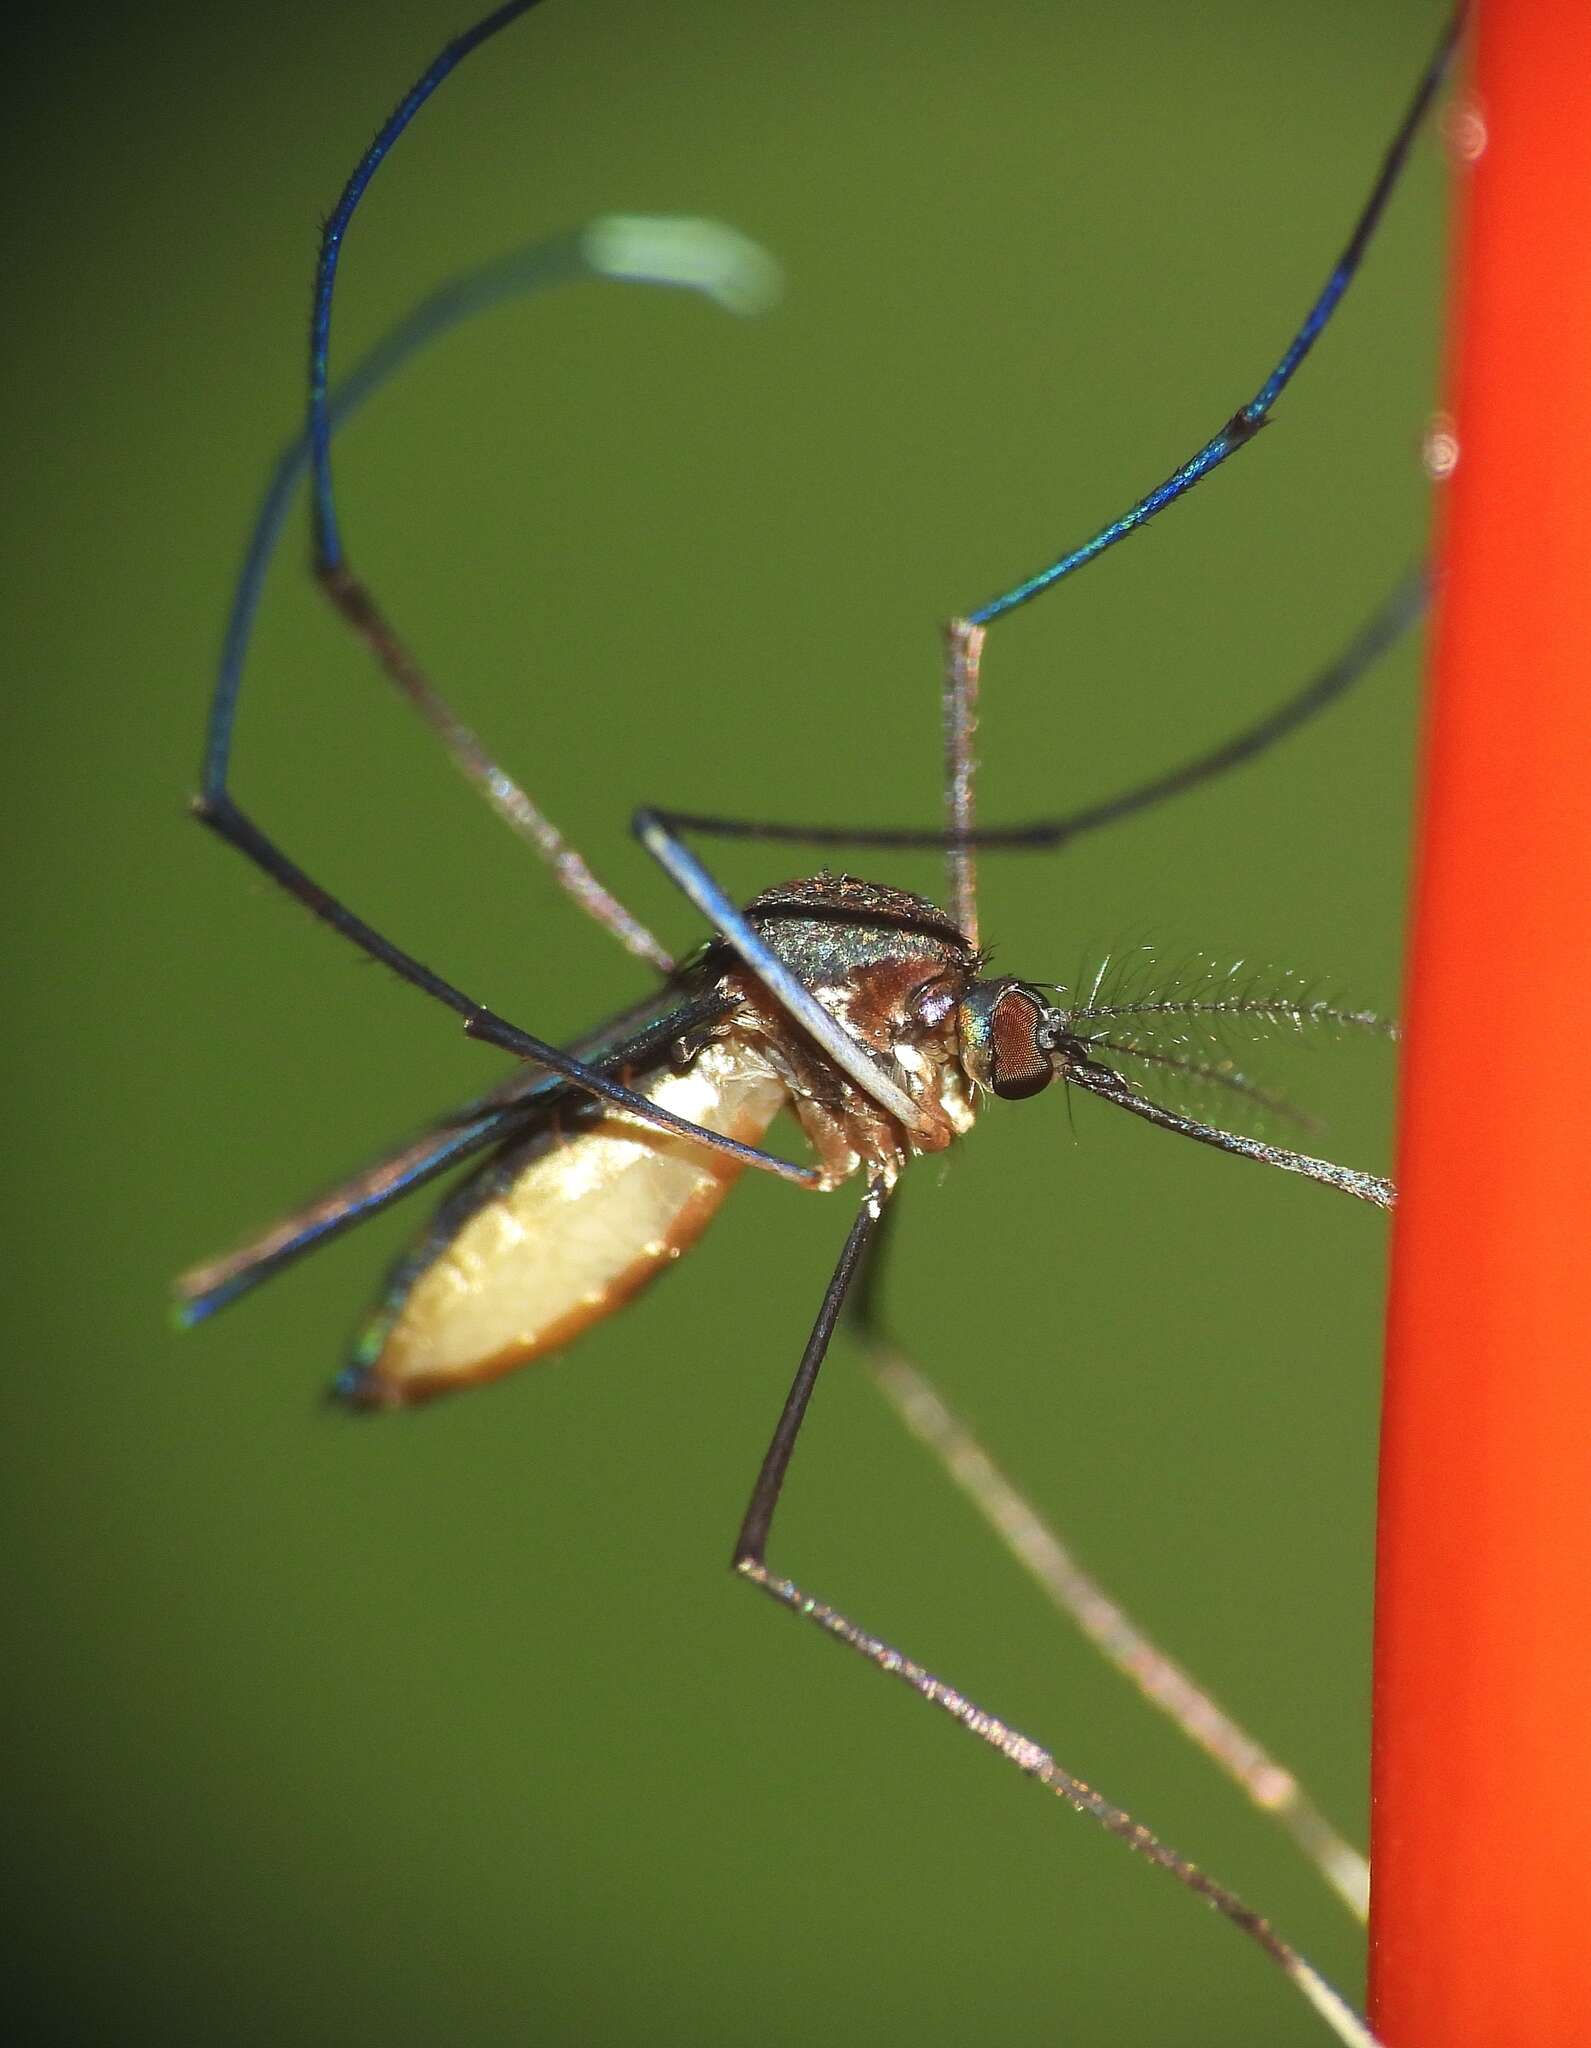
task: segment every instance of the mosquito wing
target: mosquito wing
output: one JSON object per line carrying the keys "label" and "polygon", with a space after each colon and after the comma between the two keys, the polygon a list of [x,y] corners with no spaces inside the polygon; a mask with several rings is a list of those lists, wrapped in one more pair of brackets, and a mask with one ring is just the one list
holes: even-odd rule
{"label": "mosquito wing", "polygon": [[[569,1081],[527,1062],[491,1091],[450,1111],[355,1174],[321,1193],[230,1253],[188,1269],[176,1282],[177,1318],[185,1328],[202,1321],[300,1257],[462,1162],[503,1141],[519,1142],[590,1099]],[[647,1003],[625,1011],[570,1047],[571,1052],[604,1072],[646,1074],[668,1062],[677,1044],[717,1022],[730,1001],[716,986],[695,989],[667,988]]]}

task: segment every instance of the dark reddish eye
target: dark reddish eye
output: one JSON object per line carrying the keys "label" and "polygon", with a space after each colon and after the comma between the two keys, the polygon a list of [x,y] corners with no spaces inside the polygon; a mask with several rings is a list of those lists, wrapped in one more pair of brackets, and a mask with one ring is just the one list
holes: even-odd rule
{"label": "dark reddish eye", "polygon": [[1040,1005],[1024,990],[1014,987],[1006,989],[995,1004],[990,1021],[989,1084],[996,1095],[1004,1099],[1022,1099],[1040,1092],[1053,1079],[1053,1055],[1039,1041],[1039,1029],[1043,1013]]}

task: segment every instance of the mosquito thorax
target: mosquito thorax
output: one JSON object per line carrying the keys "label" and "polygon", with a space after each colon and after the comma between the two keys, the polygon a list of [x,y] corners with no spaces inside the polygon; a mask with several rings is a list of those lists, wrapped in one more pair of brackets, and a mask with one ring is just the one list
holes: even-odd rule
{"label": "mosquito thorax", "polygon": [[1025,1099],[1042,1091],[1055,1076],[1053,1011],[1031,987],[1008,977],[975,980],[960,1000],[959,1015],[962,1065],[975,1085],[1007,1100]]}
{"label": "mosquito thorax", "polygon": [[913,1153],[941,1151],[972,1127],[974,1090],[960,1055],[959,1008],[980,964],[978,951],[943,910],[917,894],[851,875],[823,872],[766,889],[746,906],[746,916],[779,960],[820,1004],[872,1053],[923,1113],[920,1126],[908,1132],[850,1081],[745,971],[720,939],[703,964],[720,973],[736,1008],[722,1030],[763,1057],[783,1080],[829,1185],[837,1185],[862,1167],[891,1181]]}

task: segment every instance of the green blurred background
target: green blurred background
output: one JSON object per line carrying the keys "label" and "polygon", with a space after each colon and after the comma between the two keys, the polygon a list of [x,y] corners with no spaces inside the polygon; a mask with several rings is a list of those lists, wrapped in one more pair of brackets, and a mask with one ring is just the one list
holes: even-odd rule
{"label": "green blurred background", "polygon": [[[1321,2030],[1238,1936],[909,1699],[736,1587],[724,1568],[733,1529],[849,1210],[752,1177],[682,1271],[560,1363],[416,1416],[355,1426],[318,1403],[353,1319],[416,1213],[372,1224],[194,1336],[166,1333],[165,1281],[500,1070],[440,1012],[354,957],[184,819],[222,607],[256,488],[295,412],[313,233],[362,141],[462,13],[439,4],[278,5],[104,10],[15,31],[6,520],[13,1099],[3,1503],[8,2037],[30,2041],[317,2042],[1317,2041]],[[783,7],[551,5],[466,65],[379,178],[346,252],[341,361],[439,276],[607,208],[713,213],[760,237],[787,266],[786,301],[749,326],[684,297],[581,287],[459,334],[348,434],[340,468],[349,548],[442,683],[638,911],[683,949],[698,928],[625,837],[636,800],[793,816],[934,819],[938,625],[1115,513],[1246,398],[1320,282],[1438,25],[1434,2]],[[1369,1211],[1161,1137],[1091,1101],[996,1107],[962,1154],[911,1179],[892,1293],[900,1329],[1089,1562],[1363,1836],[1380,1222]],[[1232,729],[1328,658],[1420,545],[1442,252],[1441,150],[1427,137],[1358,290],[1260,444],[1149,533],[994,633],[985,669],[985,813],[1009,818],[1098,795]],[[838,1348],[796,1466],[774,1559],[965,1685],[1254,1900],[1351,1992],[1361,1973],[1356,1932],[1272,1830],[1054,1622]],[[241,725],[239,794],[312,870],[454,979],[547,1036],[571,1033],[643,985],[463,787],[306,589],[298,531],[270,594]],[[1060,857],[985,862],[985,924],[1002,968],[1060,980],[1094,950],[1149,933],[1328,975],[1364,1002],[1397,999],[1414,650],[1265,764]],[[1336,1157],[1385,1162],[1392,1063],[1378,1048],[1280,1049],[1274,1077],[1328,1113]],[[745,894],[800,862],[739,847],[721,865]],[[905,860],[888,878],[933,889],[932,863]]]}

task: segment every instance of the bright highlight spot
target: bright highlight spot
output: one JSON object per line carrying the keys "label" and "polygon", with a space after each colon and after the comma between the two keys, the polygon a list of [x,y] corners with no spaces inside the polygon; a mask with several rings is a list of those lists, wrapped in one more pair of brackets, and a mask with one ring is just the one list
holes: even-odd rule
{"label": "bright highlight spot", "polygon": [[579,241],[584,258],[594,272],[619,280],[677,286],[699,290],[730,312],[749,316],[769,309],[781,296],[784,277],[774,258],[755,241],[722,223],[694,217],[609,215],[598,218],[583,230]]}

